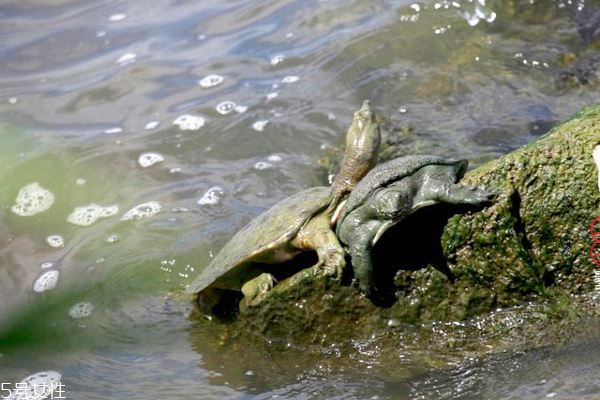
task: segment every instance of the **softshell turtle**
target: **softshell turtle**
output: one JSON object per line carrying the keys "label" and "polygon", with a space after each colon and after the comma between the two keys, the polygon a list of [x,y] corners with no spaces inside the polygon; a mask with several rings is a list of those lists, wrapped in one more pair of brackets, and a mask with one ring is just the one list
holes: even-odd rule
{"label": "softshell turtle", "polygon": [[336,230],[339,239],[346,246],[351,257],[355,280],[361,291],[370,296],[374,293],[372,251],[374,246],[386,230],[402,221],[419,209],[439,203],[481,205],[491,202],[495,194],[485,189],[466,186],[457,183],[467,170],[468,160],[457,160],[445,159],[435,156],[423,155],[400,157],[379,165],[371,170],[358,184],[347,199],[344,210],[339,218]]}
{"label": "softshell turtle", "polygon": [[332,229],[339,214],[336,210],[348,191],[365,175],[375,162],[380,142],[380,130],[367,100],[360,109],[354,113],[353,121],[348,131],[347,147],[341,170],[331,187],[314,187],[291,196],[276,204],[270,209],[253,220],[233,236],[189,287],[187,292],[198,294],[198,303],[203,312],[215,314],[215,308],[221,301],[225,291],[242,292],[244,297],[240,306],[257,305],[275,282],[274,276],[266,271],[266,265],[283,263],[292,259],[301,252],[315,250],[319,259],[315,267],[328,275],[339,278],[345,265],[345,253]]}

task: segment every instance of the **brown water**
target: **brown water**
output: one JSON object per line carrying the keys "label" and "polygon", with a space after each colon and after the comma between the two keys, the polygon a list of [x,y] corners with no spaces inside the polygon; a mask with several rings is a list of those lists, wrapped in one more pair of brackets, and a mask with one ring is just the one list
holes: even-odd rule
{"label": "brown water", "polygon": [[[13,383],[37,372],[51,370],[60,373],[69,399],[305,398],[578,398],[600,396],[597,339],[593,339],[558,349],[480,359],[444,354],[434,370],[417,348],[404,358],[380,353],[376,340],[317,351],[284,346],[245,343],[238,348],[218,348],[215,328],[207,323],[198,328],[187,317],[191,305],[170,297],[191,282],[221,245],[252,217],[288,195],[321,182],[316,160],[341,142],[352,113],[367,97],[387,123],[386,140],[401,150],[470,158],[477,164],[524,145],[582,107],[599,101],[596,65],[588,61],[598,43],[599,2],[578,0],[378,1],[142,1],[5,0],[0,3],[0,316],[4,333],[0,343],[0,382]],[[52,193],[36,191],[49,208],[27,217],[14,211],[19,190],[35,182]],[[70,217],[76,208],[93,204],[108,217],[85,221]],[[158,213],[139,220],[121,220],[132,207],[150,202]],[[560,79],[575,61],[589,73],[585,78]],[[184,116],[199,129],[187,130],[172,123]],[[50,247],[47,237],[60,234],[65,246]],[[210,81],[215,86],[204,87],[198,82],[212,74],[223,78]],[[143,168],[145,160],[163,160]]]}

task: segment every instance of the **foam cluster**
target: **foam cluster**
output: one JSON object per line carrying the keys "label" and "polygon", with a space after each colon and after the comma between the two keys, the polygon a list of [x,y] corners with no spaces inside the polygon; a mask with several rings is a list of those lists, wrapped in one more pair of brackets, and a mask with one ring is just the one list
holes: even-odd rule
{"label": "foam cluster", "polygon": [[153,216],[157,214],[161,211],[161,204],[155,201],[151,201],[136,206],[125,213],[121,219],[123,221],[134,220],[138,220],[148,218]]}
{"label": "foam cluster", "polygon": [[224,81],[224,77],[216,74],[212,74],[205,77],[198,81],[199,85],[203,88],[210,88],[216,86],[220,84]]}
{"label": "foam cluster", "polygon": [[48,190],[40,186],[36,181],[21,188],[16,198],[15,203],[11,208],[12,212],[20,216],[31,216],[47,210],[54,204],[54,195]]}
{"label": "foam cluster", "polygon": [[224,193],[223,188],[219,186],[214,186],[207,190],[197,203],[200,205],[214,205],[219,203]]}
{"label": "foam cluster", "polygon": [[157,163],[164,161],[164,157],[161,154],[153,152],[149,152],[147,153],[143,153],[143,154],[139,156],[138,161],[139,165],[143,168],[146,168],[151,166]]}
{"label": "foam cluster", "polygon": [[49,290],[53,289],[56,285],[58,281],[59,275],[59,270],[50,270],[40,275],[34,283],[33,288],[34,291],[40,293]]}
{"label": "foam cluster", "polygon": [[113,216],[120,210],[116,205],[105,207],[100,206],[94,203],[88,205],[80,207],[76,207],[74,211],[67,217],[67,221],[75,225],[84,226],[90,226],[100,218],[105,218]]}
{"label": "foam cluster", "polygon": [[15,388],[19,387],[19,390],[12,390],[11,394],[4,398],[11,400],[40,400],[48,398],[57,388],[60,383],[61,378],[61,374],[55,371],[44,371],[28,376],[15,385]]}
{"label": "foam cluster", "polygon": [[46,238],[47,243],[52,247],[55,248],[63,247],[64,245],[64,239],[62,236],[58,235],[51,235]]}
{"label": "foam cluster", "polygon": [[94,308],[91,302],[81,302],[72,306],[69,311],[69,315],[73,318],[78,319],[88,317],[92,312]]}
{"label": "foam cluster", "polygon": [[204,126],[205,122],[204,118],[200,116],[196,116],[188,114],[184,114],[176,118],[173,122],[174,125],[178,126],[180,130],[197,130]]}

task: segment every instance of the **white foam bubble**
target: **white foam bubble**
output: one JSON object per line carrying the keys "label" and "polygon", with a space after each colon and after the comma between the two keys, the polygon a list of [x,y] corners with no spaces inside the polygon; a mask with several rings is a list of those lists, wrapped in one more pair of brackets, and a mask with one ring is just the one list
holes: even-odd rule
{"label": "white foam bubble", "polygon": [[105,134],[117,134],[122,132],[124,130],[120,127],[112,127],[114,128],[109,128],[104,131]]}
{"label": "white foam bubble", "polygon": [[121,219],[123,221],[132,220],[136,220],[145,219],[153,216],[157,214],[161,211],[161,206],[159,202],[154,201],[150,201],[136,206],[131,209],[125,213]]}
{"label": "white foam bubble", "polygon": [[114,22],[120,21],[126,19],[127,17],[127,15],[123,13],[117,13],[119,14],[114,14],[109,17],[109,21]]}
{"label": "white foam bubble", "polygon": [[153,152],[149,152],[147,153],[143,153],[143,154],[139,156],[138,161],[139,165],[143,168],[146,168],[151,166],[157,163],[164,161],[164,157],[161,154]]}
{"label": "white foam bubble", "polygon": [[280,81],[283,83],[294,83],[300,80],[298,76],[286,76]]}
{"label": "white foam bubble", "polygon": [[173,122],[173,124],[178,126],[182,130],[197,130],[204,126],[205,122],[204,118],[200,116],[196,116],[188,114],[184,114],[176,118]]}
{"label": "white foam bubble", "polygon": [[75,183],[77,184],[75,185],[81,186],[85,184],[86,182],[87,181],[83,178],[78,178]]}
{"label": "white foam bubble", "polygon": [[214,186],[207,190],[197,203],[200,205],[213,205],[218,204],[224,195],[224,191],[222,187],[218,186]]}
{"label": "white foam bubble", "polygon": [[280,54],[271,57],[270,62],[271,65],[276,65],[284,61],[284,55]]}
{"label": "white foam bubble", "polygon": [[228,114],[236,109],[236,103],[235,103],[231,101],[223,101],[216,106],[216,111],[221,114],[224,115]]}
{"label": "white foam bubble", "polygon": [[50,270],[45,272],[38,277],[34,283],[33,288],[34,291],[40,293],[49,290],[53,289],[56,285],[59,277],[59,270]]}
{"label": "white foam bubble", "polygon": [[81,302],[72,306],[69,311],[69,315],[73,318],[78,319],[87,317],[91,314],[94,309],[94,307],[92,303],[88,302]]}
{"label": "white foam bubble", "polygon": [[269,100],[271,100],[277,97],[278,97],[279,94],[276,92],[271,92],[266,95],[266,99]]}
{"label": "white foam bubble", "polygon": [[159,126],[160,122],[158,121],[151,121],[147,123],[146,123],[144,127],[145,130],[152,130]]}
{"label": "white foam bubble", "polygon": [[19,100],[15,97],[10,97],[8,100],[9,104],[13,105],[17,103],[18,101]]}
{"label": "white foam bubble", "polygon": [[47,210],[54,204],[54,195],[48,190],[40,186],[36,181],[27,185],[20,189],[15,200],[15,205],[11,207],[12,212],[20,216],[31,216]]}
{"label": "white foam bubble", "polygon": [[111,234],[113,235],[110,235],[104,240],[108,243],[115,243],[119,241],[120,240],[120,236],[116,234]]}
{"label": "white foam bubble", "polygon": [[220,84],[224,81],[224,77],[216,74],[212,74],[203,78],[198,82],[201,87],[204,88],[210,88],[216,86]]}
{"label": "white foam bubble", "polygon": [[264,161],[260,161],[255,163],[254,168],[258,170],[262,170],[269,169],[273,167],[273,164]]}
{"label": "white foam bubble", "polygon": [[282,161],[282,157],[278,155],[274,154],[272,155],[271,155],[266,159],[271,162],[278,162]]}
{"label": "white foam bubble", "polygon": [[47,243],[52,247],[55,248],[63,247],[64,245],[64,240],[62,236],[58,235],[51,235],[46,238]]}
{"label": "white foam bubble", "polygon": [[122,65],[126,65],[135,62],[137,58],[137,54],[135,53],[127,53],[123,55],[116,61],[116,63]]}
{"label": "white foam bubble", "polygon": [[51,262],[45,262],[41,264],[40,263],[40,268],[44,269],[51,268],[54,264]]}
{"label": "white foam bubble", "polygon": [[597,145],[594,149],[592,155],[598,171],[598,185],[600,191],[600,145]]}
{"label": "white foam bubble", "polygon": [[[61,383],[60,381],[62,377],[61,374],[55,371],[42,371],[29,376],[14,385],[9,396],[3,396],[3,398],[10,400],[42,400],[47,398],[58,388]],[[67,391],[61,388],[62,393],[60,398],[64,398],[65,392]],[[55,395],[60,394],[57,391]],[[60,397],[56,396],[55,399]]]}
{"label": "white foam bubble", "polygon": [[237,105],[235,108],[235,111],[239,113],[243,113],[247,111],[248,107],[248,106]]}
{"label": "white foam bubble", "polygon": [[119,210],[118,206],[114,205],[105,207],[100,206],[94,203],[84,206],[78,207],[67,217],[67,221],[75,225],[84,226],[89,226],[96,222],[100,218],[107,218],[115,215]]}
{"label": "white foam bubble", "polygon": [[269,120],[260,120],[258,121],[257,121],[252,124],[252,128],[257,131],[263,131],[265,127],[269,122]]}

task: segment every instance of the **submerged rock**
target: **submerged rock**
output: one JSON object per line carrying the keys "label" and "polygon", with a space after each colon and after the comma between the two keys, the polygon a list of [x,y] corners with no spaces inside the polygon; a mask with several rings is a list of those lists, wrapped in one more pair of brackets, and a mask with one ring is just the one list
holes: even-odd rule
{"label": "submerged rock", "polygon": [[[253,331],[269,337],[282,338],[299,343],[327,343],[361,337],[390,327],[429,324],[435,321],[465,321],[501,308],[518,307],[529,302],[544,304],[545,310],[568,310],[575,306],[575,297],[594,291],[594,266],[589,255],[592,242],[588,226],[600,212],[600,197],[597,168],[591,155],[600,141],[600,106],[588,108],[531,144],[469,172],[461,183],[495,188],[499,194],[494,205],[479,211],[469,210],[456,216],[457,210],[438,210],[425,221],[416,218],[389,232],[376,247],[376,268],[380,273],[380,282],[386,282],[391,301],[376,305],[350,285],[351,276],[345,276],[340,283],[307,269],[277,284],[260,306],[245,309],[231,327],[235,331]],[[433,260],[442,256],[456,278],[453,283],[433,266]],[[543,321],[550,317],[542,312],[539,316]]]}

